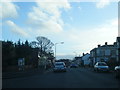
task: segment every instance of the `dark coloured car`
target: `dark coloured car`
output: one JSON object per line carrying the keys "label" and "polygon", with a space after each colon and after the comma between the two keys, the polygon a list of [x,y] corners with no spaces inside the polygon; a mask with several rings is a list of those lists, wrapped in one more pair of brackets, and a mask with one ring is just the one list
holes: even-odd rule
{"label": "dark coloured car", "polygon": [[71,63],[70,68],[78,68],[78,65],[76,64],[72,64]]}

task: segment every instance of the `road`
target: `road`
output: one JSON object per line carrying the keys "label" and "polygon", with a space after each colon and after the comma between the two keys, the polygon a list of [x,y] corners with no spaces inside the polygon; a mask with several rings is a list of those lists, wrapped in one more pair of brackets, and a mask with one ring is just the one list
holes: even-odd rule
{"label": "road", "polygon": [[33,76],[18,78],[8,79],[4,79],[3,82],[3,88],[119,88],[119,81],[115,78],[113,73],[98,73],[93,71],[93,70],[86,68],[67,68],[67,72],[63,72],[55,73],[51,71],[47,72],[43,74],[38,74]]}

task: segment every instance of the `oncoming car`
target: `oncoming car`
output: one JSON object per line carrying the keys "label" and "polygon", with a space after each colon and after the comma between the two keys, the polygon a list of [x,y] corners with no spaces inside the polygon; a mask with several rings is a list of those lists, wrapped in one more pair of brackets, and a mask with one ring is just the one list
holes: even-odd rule
{"label": "oncoming car", "polygon": [[78,68],[78,65],[73,63],[73,64],[70,65],[70,68]]}
{"label": "oncoming car", "polygon": [[100,71],[109,72],[109,66],[104,62],[97,62],[94,66],[94,71],[98,71],[96,72]]}
{"label": "oncoming car", "polygon": [[64,62],[55,62],[53,70],[54,72],[58,72],[61,71],[66,72],[66,66]]}

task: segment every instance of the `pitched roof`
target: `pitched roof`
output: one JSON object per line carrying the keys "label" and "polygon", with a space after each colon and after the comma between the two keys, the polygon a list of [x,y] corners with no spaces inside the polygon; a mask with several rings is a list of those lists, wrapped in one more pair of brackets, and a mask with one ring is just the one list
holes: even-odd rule
{"label": "pitched roof", "polygon": [[[114,45],[107,45],[107,47],[114,47]],[[104,46],[100,46],[102,47],[106,47],[106,45],[102,45]]]}

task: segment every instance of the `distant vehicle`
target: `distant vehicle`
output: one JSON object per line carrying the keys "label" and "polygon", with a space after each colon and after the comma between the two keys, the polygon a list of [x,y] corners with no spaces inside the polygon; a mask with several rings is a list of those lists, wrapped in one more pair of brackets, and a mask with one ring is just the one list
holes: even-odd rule
{"label": "distant vehicle", "polygon": [[58,72],[61,71],[66,72],[66,66],[64,62],[55,62],[53,70],[54,72]]}
{"label": "distant vehicle", "polygon": [[70,68],[78,68],[78,65],[73,63],[73,64],[70,65]]}
{"label": "distant vehicle", "polygon": [[120,78],[120,65],[118,66],[116,66],[115,69],[115,76],[116,78]]}
{"label": "distant vehicle", "polygon": [[104,62],[97,62],[94,66],[94,71],[98,71],[96,72],[101,71],[108,72],[109,70],[109,66]]}

